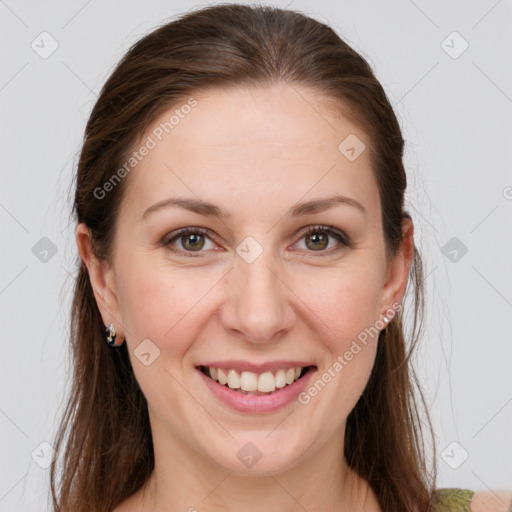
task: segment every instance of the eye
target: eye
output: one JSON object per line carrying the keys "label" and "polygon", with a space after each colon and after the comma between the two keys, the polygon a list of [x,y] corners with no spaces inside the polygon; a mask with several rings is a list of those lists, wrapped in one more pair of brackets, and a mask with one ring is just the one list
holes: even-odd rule
{"label": "eye", "polygon": [[[184,228],[165,237],[162,241],[162,245],[177,253],[188,256],[194,257],[200,255],[195,253],[205,252],[202,250],[213,249],[215,245],[211,238],[210,231],[203,228],[195,227],[193,228]],[[331,226],[326,226],[320,225],[310,227],[306,232],[302,234],[300,241],[306,240],[306,248],[307,252],[317,252],[330,254],[344,247],[352,247],[352,243],[347,235]],[[341,246],[329,247],[329,238],[335,238]],[[208,248],[208,240],[211,244]]]}
{"label": "eye", "polygon": [[[201,228],[185,228],[180,230],[176,233],[171,233],[171,238],[167,237],[162,241],[163,245],[175,252],[183,253],[189,256],[196,256],[189,253],[201,253],[203,248],[209,249],[208,245],[205,241],[206,238],[213,244],[208,236],[209,231]],[[176,248],[174,244],[178,243],[181,247]]]}
{"label": "eye", "polygon": [[341,246],[349,247],[353,246],[348,236],[334,228],[334,226],[321,226],[312,226],[303,234],[301,240],[305,240],[305,245],[309,252],[321,252],[330,254],[332,252],[340,249],[340,247],[329,248],[329,239],[332,238],[336,238]]}

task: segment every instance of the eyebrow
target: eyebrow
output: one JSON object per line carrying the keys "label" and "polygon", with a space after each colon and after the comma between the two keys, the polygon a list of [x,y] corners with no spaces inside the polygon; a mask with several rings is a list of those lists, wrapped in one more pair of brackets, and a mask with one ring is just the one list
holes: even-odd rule
{"label": "eyebrow", "polygon": [[[156,212],[165,208],[174,207],[179,207],[204,216],[226,219],[231,218],[233,214],[218,206],[200,199],[175,197],[166,199],[158,202],[146,209],[141,218],[141,220]],[[294,205],[286,215],[289,217],[297,217],[320,212],[327,210],[339,205],[346,205],[354,207],[366,215],[366,210],[364,206],[354,199],[344,196],[337,195],[331,197],[313,200]]]}

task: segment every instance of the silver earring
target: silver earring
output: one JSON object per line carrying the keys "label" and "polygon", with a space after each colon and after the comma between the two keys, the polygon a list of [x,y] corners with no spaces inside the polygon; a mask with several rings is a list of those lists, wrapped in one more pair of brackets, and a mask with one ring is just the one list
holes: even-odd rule
{"label": "silver earring", "polygon": [[105,330],[105,339],[107,343],[110,347],[112,347],[116,346],[116,340],[117,334],[113,324],[112,322]]}

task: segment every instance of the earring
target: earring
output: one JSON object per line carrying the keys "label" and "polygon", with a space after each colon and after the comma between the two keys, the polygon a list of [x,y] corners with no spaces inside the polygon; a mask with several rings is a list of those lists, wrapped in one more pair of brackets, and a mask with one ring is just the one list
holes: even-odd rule
{"label": "earring", "polygon": [[106,327],[104,335],[107,343],[110,347],[112,347],[116,346],[116,340],[117,334],[113,324],[112,322],[108,327]]}

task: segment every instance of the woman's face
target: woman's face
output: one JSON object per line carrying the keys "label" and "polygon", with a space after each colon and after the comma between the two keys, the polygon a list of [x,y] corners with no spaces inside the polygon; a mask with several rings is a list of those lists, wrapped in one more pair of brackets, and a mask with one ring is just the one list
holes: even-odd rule
{"label": "woman's face", "polygon": [[[401,252],[391,262],[386,259],[379,194],[369,161],[369,136],[326,105],[309,89],[287,86],[205,91],[171,108],[150,126],[137,147],[137,164],[129,173],[126,193],[120,208],[111,264],[105,270],[105,288],[93,283],[105,323],[113,322],[120,335],[125,337],[136,378],[148,402],[155,448],[194,457],[195,463],[216,464],[235,472],[261,474],[287,469],[325,450],[342,454],[345,421],[366,386],[375,359],[378,331],[387,324],[378,320],[400,302],[406,285],[409,261]],[[245,386],[283,384],[283,371],[292,367],[315,366],[291,387],[278,388],[271,396],[240,394],[206,377],[198,367],[212,363],[225,370],[236,369]],[[184,229],[202,228],[203,233],[179,233]],[[230,384],[237,386],[236,374],[230,371]],[[334,196],[347,198],[346,202],[330,200]],[[317,227],[317,231],[306,235],[307,229]],[[269,379],[268,369],[278,381]],[[406,235],[412,240],[412,227]]]}

